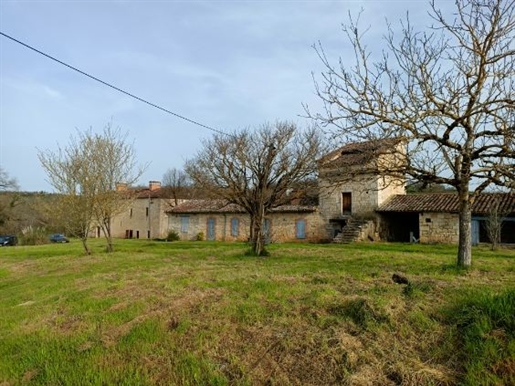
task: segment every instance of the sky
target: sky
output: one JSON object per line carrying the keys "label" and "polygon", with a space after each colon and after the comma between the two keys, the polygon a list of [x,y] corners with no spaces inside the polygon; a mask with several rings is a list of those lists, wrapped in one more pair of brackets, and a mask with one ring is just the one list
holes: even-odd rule
{"label": "sky", "polygon": [[[85,72],[175,113],[221,131],[229,132],[244,128],[256,128],[265,123],[286,119],[303,128],[314,123],[305,117],[304,103],[314,112],[323,110],[323,106],[316,95],[312,74],[319,80],[323,67],[313,47],[319,41],[334,64],[340,56],[344,65],[352,65],[352,51],[342,32],[342,24],[347,22],[349,12],[355,16],[362,9],[361,24],[369,29],[366,35],[368,49],[380,53],[387,20],[397,26],[408,10],[414,26],[429,26],[428,0],[387,1],[374,0],[336,1],[294,1],[284,0],[224,1],[166,0],[154,1],[62,0],[46,1],[0,0],[0,31]],[[147,185],[150,180],[160,181],[168,168],[182,168],[186,160],[194,156],[213,132],[131,98],[67,68],[0,35],[0,166],[12,177],[16,178],[21,191],[54,191],[38,159],[38,152],[65,147],[79,131],[91,130],[100,133],[108,122],[126,133],[128,142],[133,144],[138,164],[148,165],[138,184]],[[443,7],[450,5],[451,0],[439,0]]]}

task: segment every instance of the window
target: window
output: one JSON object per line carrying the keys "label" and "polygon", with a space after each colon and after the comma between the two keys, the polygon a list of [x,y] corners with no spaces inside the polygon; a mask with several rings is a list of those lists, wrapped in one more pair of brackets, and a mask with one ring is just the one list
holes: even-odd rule
{"label": "window", "polygon": [[236,237],[240,236],[239,235],[239,219],[237,218],[232,218],[231,221],[231,236]]}
{"label": "window", "polygon": [[146,217],[148,217],[149,213],[149,209],[150,208],[146,207]]}
{"label": "window", "polygon": [[182,233],[186,233],[188,232],[189,224],[189,217],[187,216],[182,216],[180,217],[181,231]]}
{"label": "window", "polygon": [[133,210],[131,207],[130,209],[130,217],[131,219],[133,214]]}
{"label": "window", "polygon": [[299,239],[305,239],[306,237],[306,220],[304,219],[300,219],[296,221],[296,238]]}

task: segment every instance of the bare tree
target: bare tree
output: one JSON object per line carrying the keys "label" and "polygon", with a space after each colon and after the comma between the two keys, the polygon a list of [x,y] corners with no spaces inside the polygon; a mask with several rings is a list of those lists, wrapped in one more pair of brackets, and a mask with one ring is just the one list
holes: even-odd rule
{"label": "bare tree", "polygon": [[19,189],[17,182],[15,178],[11,178],[7,172],[0,165],[0,191],[10,191],[14,190],[15,191]]}
{"label": "bare tree", "polygon": [[497,250],[499,245],[501,242],[501,236],[504,223],[505,219],[509,215],[511,210],[502,205],[501,200],[502,195],[498,193],[493,195],[490,204],[490,209],[487,215],[485,222],[485,226],[486,232],[490,241],[492,251]]}
{"label": "bare tree", "polygon": [[240,206],[250,215],[250,236],[253,252],[258,256],[263,254],[265,241],[264,226],[265,217],[273,208],[289,203],[291,198],[288,194],[289,189],[314,176],[316,171],[316,161],[321,149],[321,139],[314,129],[300,131],[294,124],[286,122],[278,122],[274,125],[266,124],[255,131],[245,130],[229,135],[217,135],[203,143],[203,149],[192,159],[187,161],[185,170],[197,186],[219,198]]}
{"label": "bare tree", "polygon": [[49,150],[37,152],[39,159],[48,176],[49,182],[59,194],[52,206],[55,219],[64,226],[67,233],[77,236],[81,239],[85,251],[88,255],[90,251],[87,242],[94,218],[93,208],[96,189],[94,185],[96,181],[93,170],[93,165],[84,154],[87,148],[84,138],[84,134],[79,133],[79,139],[71,137],[69,145],[65,148],[58,147],[57,153]]}
{"label": "bare tree", "polygon": [[178,205],[179,199],[184,198],[190,197],[192,189],[191,181],[188,175],[185,171],[175,168],[169,168],[163,176],[163,187],[167,193],[169,193],[173,200],[173,206]]}
{"label": "bare tree", "polygon": [[140,178],[144,171],[145,166],[137,166],[135,150],[133,144],[127,142],[128,133],[123,133],[120,128],[113,128],[109,123],[104,129],[103,134],[94,136],[89,138],[92,144],[92,148],[91,156],[95,161],[98,170],[97,193],[94,207],[95,211],[95,219],[101,228],[107,242],[107,251],[110,252],[114,249],[112,245],[111,222],[113,217],[122,212],[132,205],[132,200],[134,197],[134,192],[127,189],[117,189],[119,183],[123,183],[126,186],[131,186]]}
{"label": "bare tree", "polygon": [[13,217],[13,213],[14,209],[20,202],[21,197],[17,191],[19,188],[18,184],[15,178],[11,178],[7,172],[0,166],[0,194],[1,192],[0,201],[0,228],[2,229],[9,228],[10,230]]}
{"label": "bare tree", "polygon": [[305,108],[308,115],[347,141],[401,138],[406,142],[398,154],[403,161],[391,166],[389,171],[405,175],[410,179],[425,184],[441,184],[453,187],[459,196],[459,245],[457,259],[458,266],[471,266],[471,208],[476,196],[491,185],[502,186],[515,178],[515,50],[513,46],[515,35],[515,0],[455,0],[456,12],[453,18],[448,18],[431,1],[429,13],[435,23],[429,31],[417,32],[407,17],[402,24],[399,40],[389,24],[382,54],[376,62],[366,47],[364,36],[358,27],[359,21],[351,19],[344,31],[354,50],[354,64],[347,65],[347,59],[342,58],[336,66],[331,63],[320,44],[315,48],[325,68],[320,82],[315,81],[316,91],[325,104],[325,112],[316,114]]}
{"label": "bare tree", "polygon": [[124,210],[131,202],[130,190],[117,190],[117,184],[121,182],[130,186],[143,174],[143,168],[136,166],[134,147],[126,141],[127,135],[118,128],[113,128],[110,123],[105,126],[102,134],[95,134],[90,130],[78,133],[78,137],[72,137],[67,147],[63,148],[59,147],[58,151],[39,151],[38,156],[43,167],[46,171],[51,184],[62,196],[59,207],[61,215],[66,221],[67,229],[72,233],[80,236],[86,253],[90,253],[87,244],[87,238],[95,225],[100,227],[106,239],[108,253],[113,250],[111,230],[111,221],[114,216]]}

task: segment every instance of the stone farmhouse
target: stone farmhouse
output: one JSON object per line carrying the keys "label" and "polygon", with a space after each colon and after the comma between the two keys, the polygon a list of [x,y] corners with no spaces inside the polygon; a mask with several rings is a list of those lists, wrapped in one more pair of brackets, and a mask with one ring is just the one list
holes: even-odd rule
{"label": "stone farmhouse", "polygon": [[[148,188],[136,189],[134,198],[130,206],[123,212],[114,217],[111,226],[112,236],[118,238],[143,238],[147,239],[160,238],[164,238],[168,233],[168,219],[167,212],[175,205],[175,201],[170,193],[170,191],[161,187],[160,181],[150,181]],[[124,189],[125,185],[121,184],[116,189]]]}
{"label": "stone farmhouse", "polygon": [[[292,204],[276,208],[266,217],[265,226],[268,242],[303,241],[317,242],[322,241],[344,242],[361,241],[386,241],[436,243],[458,243],[458,199],[455,193],[440,193],[406,194],[404,177],[389,172],[392,163],[403,162],[401,158],[403,142],[396,140],[377,141],[348,144],[326,155],[319,160],[318,200],[319,204],[315,206]],[[149,183],[149,188],[139,191],[133,206],[113,221],[114,236],[129,238],[164,238],[171,231],[177,232],[183,240],[195,240],[246,241],[249,236],[249,216],[238,206],[219,200],[182,200],[176,205],[159,183],[154,181]],[[496,207],[503,216],[504,225],[502,229],[501,243],[515,243],[515,194],[485,193],[478,196],[473,206],[472,231],[473,243],[487,242],[486,221]]]}

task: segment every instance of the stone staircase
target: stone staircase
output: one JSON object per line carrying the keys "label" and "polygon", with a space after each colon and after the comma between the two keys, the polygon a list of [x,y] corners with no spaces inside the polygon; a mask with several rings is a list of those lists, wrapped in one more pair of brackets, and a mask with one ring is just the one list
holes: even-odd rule
{"label": "stone staircase", "polygon": [[333,238],[333,243],[344,243],[344,244],[353,242],[358,241],[362,236],[362,230],[370,224],[371,220],[361,220],[353,218],[350,218],[345,226],[342,230],[343,231]]}

